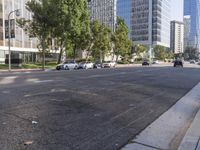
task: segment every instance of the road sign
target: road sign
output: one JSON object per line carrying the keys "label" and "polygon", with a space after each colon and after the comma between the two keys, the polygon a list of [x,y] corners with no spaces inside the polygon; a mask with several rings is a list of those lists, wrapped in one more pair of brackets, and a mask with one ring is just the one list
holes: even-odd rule
{"label": "road sign", "polygon": [[[10,19],[10,26],[11,38],[15,38],[15,19]],[[5,20],[5,38],[8,39],[9,37],[9,30],[8,26],[9,26],[8,20]]]}

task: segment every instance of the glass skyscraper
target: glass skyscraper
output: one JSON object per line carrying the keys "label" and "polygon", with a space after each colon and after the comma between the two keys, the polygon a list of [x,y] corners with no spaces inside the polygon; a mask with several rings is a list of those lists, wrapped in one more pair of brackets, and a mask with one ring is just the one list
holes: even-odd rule
{"label": "glass skyscraper", "polygon": [[129,28],[131,38],[135,44],[152,45],[161,45],[166,47],[170,47],[170,0],[118,0],[117,5],[117,15],[123,18]]}
{"label": "glass skyscraper", "polygon": [[200,0],[184,0],[184,15],[189,15],[190,17],[190,31],[189,40],[190,46],[196,47],[196,48],[200,49]]}
{"label": "glass skyscraper", "polygon": [[132,0],[117,0],[117,16],[118,16],[124,19],[125,22],[129,29],[129,38],[131,38],[131,31],[130,33],[131,27],[131,23],[132,7]]}
{"label": "glass skyscraper", "polygon": [[88,0],[88,5],[89,13],[91,21],[97,20],[101,22],[107,26],[111,28],[112,31],[114,31],[116,23],[116,4],[117,0]]}

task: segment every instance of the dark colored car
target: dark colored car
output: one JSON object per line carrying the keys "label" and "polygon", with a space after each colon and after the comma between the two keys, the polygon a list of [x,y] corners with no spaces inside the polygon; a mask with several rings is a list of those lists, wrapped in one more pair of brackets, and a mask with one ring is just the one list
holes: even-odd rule
{"label": "dark colored car", "polygon": [[183,61],[180,59],[176,59],[174,62],[174,67],[180,66],[183,67]]}
{"label": "dark colored car", "polygon": [[147,61],[143,61],[142,64],[142,66],[149,66],[149,62]]}

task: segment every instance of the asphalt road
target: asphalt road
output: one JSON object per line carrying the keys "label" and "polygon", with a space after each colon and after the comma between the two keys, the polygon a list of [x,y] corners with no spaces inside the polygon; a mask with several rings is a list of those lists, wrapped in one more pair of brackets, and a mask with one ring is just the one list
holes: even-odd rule
{"label": "asphalt road", "polygon": [[93,150],[115,150],[119,149],[139,133],[152,122],[169,109],[173,105],[193,87],[200,81],[200,68],[152,67],[136,67],[132,68],[124,68],[91,70],[63,71],[45,72],[0,74],[0,150]]}

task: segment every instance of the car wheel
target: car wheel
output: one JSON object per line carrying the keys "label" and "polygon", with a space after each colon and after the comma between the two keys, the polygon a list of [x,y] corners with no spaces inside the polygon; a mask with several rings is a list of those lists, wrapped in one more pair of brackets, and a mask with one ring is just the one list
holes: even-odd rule
{"label": "car wheel", "polygon": [[67,66],[66,65],[65,70],[69,70],[69,67]]}
{"label": "car wheel", "polygon": [[56,70],[60,70],[60,67],[58,66],[57,65]]}
{"label": "car wheel", "polygon": [[78,66],[74,66],[76,67],[73,69],[77,70],[78,68]]}

